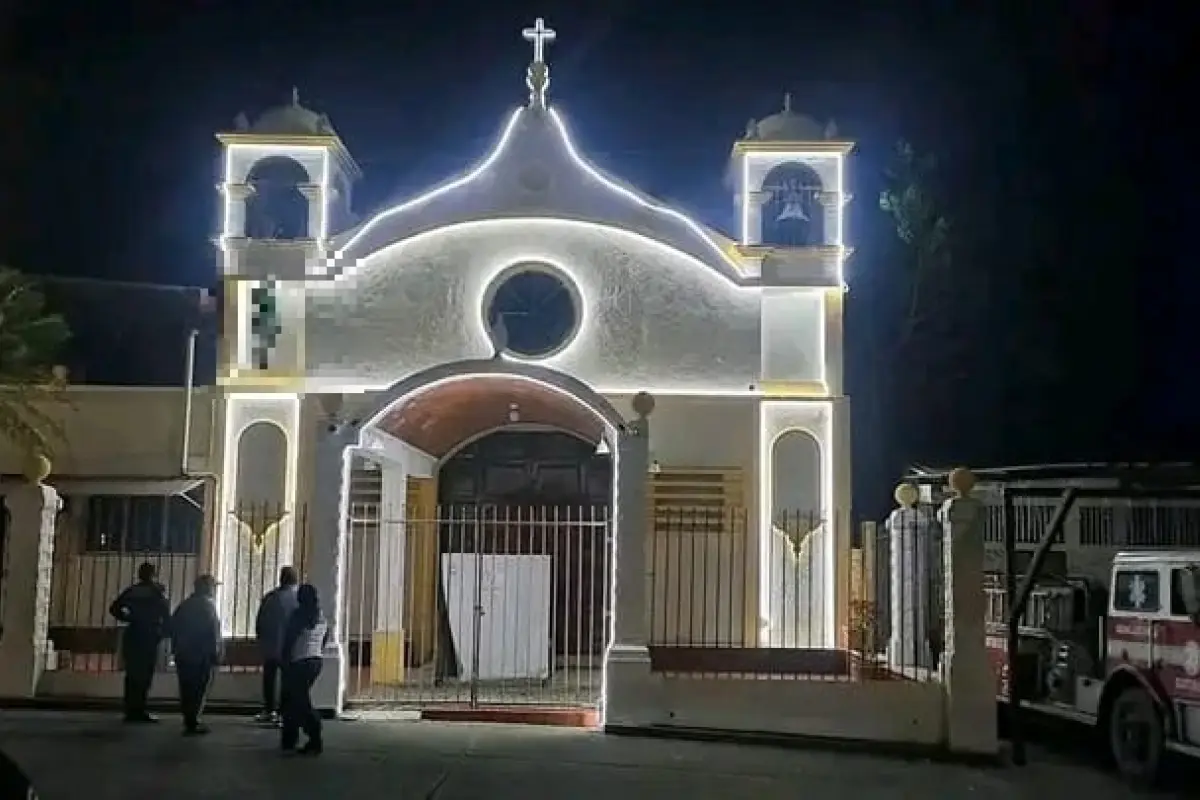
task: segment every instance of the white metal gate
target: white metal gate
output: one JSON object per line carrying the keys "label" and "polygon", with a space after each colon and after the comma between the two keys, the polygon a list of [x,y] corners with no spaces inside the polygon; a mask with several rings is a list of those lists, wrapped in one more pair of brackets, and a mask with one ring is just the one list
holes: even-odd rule
{"label": "white metal gate", "polygon": [[409,517],[404,508],[376,503],[351,504],[344,642],[349,661],[348,702],[413,706],[444,703],[594,706],[600,699],[603,656],[608,637],[611,602],[611,530],[607,507],[523,507],[445,506]]}

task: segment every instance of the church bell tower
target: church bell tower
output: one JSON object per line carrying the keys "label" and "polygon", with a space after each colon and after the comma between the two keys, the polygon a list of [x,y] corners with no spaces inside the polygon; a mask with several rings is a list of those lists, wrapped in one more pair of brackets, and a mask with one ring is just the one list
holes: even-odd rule
{"label": "church bell tower", "polygon": [[288,285],[323,273],[330,235],[352,224],[349,191],[361,173],[326,116],[303,106],[294,88],[290,103],[265,111],[252,124],[243,113],[236,118],[233,130],[216,135],[222,147],[222,174],[218,189],[221,207],[220,233],[217,239],[218,261],[224,285],[227,313],[221,379],[233,383],[260,383],[303,373],[303,310],[298,293],[289,293]]}
{"label": "church bell tower", "polygon": [[749,122],[744,136],[735,143],[732,156],[732,173],[740,243],[744,246],[761,246],[773,248],[843,247],[844,159],[854,144],[838,138],[835,123],[822,125],[811,118],[793,111],[790,94],[785,96],[782,111],[762,119]]}

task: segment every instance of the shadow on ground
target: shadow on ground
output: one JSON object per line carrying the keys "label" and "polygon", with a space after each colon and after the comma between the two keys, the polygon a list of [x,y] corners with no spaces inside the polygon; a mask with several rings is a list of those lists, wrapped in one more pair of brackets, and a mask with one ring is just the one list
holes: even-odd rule
{"label": "shadow on ground", "polygon": [[818,751],[619,737],[566,729],[370,720],[329,724],[326,754],[318,760],[301,760],[278,753],[276,735],[239,718],[215,718],[211,737],[184,740],[173,719],[158,726],[126,728],[108,714],[0,711],[0,744],[28,773],[43,800],[110,800],[170,795],[175,800],[246,795],[261,800],[301,800],[342,796],[462,800],[469,798],[649,799],[675,795],[694,800],[753,796],[756,800],[805,796],[838,799],[958,797],[993,798],[1072,796],[1101,800],[1130,797],[1128,790],[1096,768],[1075,765],[1059,757],[1035,751],[1026,768],[981,768]]}

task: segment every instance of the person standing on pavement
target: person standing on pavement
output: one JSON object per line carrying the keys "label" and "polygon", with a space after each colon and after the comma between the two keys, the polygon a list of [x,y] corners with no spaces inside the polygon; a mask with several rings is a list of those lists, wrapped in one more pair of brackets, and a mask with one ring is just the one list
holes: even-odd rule
{"label": "person standing on pavement", "polygon": [[282,700],[279,690],[280,678],[284,663],[283,640],[284,631],[293,611],[297,608],[298,572],[293,566],[284,566],[280,570],[278,586],[263,597],[256,618],[256,633],[263,669],[262,683],[263,705],[261,713],[256,717],[256,721],[266,724],[275,724],[279,723]]}
{"label": "person standing on pavement", "polygon": [[298,752],[307,755],[318,755],[323,751],[322,722],[312,704],[311,690],[321,671],[323,653],[330,640],[330,631],[321,610],[316,587],[305,583],[297,591],[297,608],[289,618],[283,637],[282,649],[285,659],[283,674],[284,689],[283,694],[284,704],[281,731],[281,747],[286,752],[295,751],[301,728],[309,740]]}
{"label": "person standing on pavement", "polygon": [[165,588],[157,580],[157,569],[152,563],[146,562],[140,565],[137,572],[137,582],[120,593],[110,606],[110,614],[125,626],[121,639],[120,652],[125,673],[123,702],[125,721],[133,723],[157,722],[157,718],[148,712],[147,702],[159,654],[159,647],[166,633],[171,613],[169,600]]}
{"label": "person standing on pavement", "polygon": [[223,652],[223,637],[215,600],[216,580],[210,575],[201,575],[195,580],[193,593],[177,608],[171,620],[172,646],[178,683],[179,699],[184,725],[184,734],[190,736],[207,734],[210,730],[200,720],[214,674],[220,663]]}

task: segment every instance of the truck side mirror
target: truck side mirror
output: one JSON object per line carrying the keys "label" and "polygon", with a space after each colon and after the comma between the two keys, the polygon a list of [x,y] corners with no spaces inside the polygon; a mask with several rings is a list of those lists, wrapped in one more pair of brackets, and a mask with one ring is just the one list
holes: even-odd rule
{"label": "truck side mirror", "polygon": [[1200,566],[1192,565],[1183,570],[1181,585],[1181,592],[1185,610],[1194,621],[1200,624]]}

